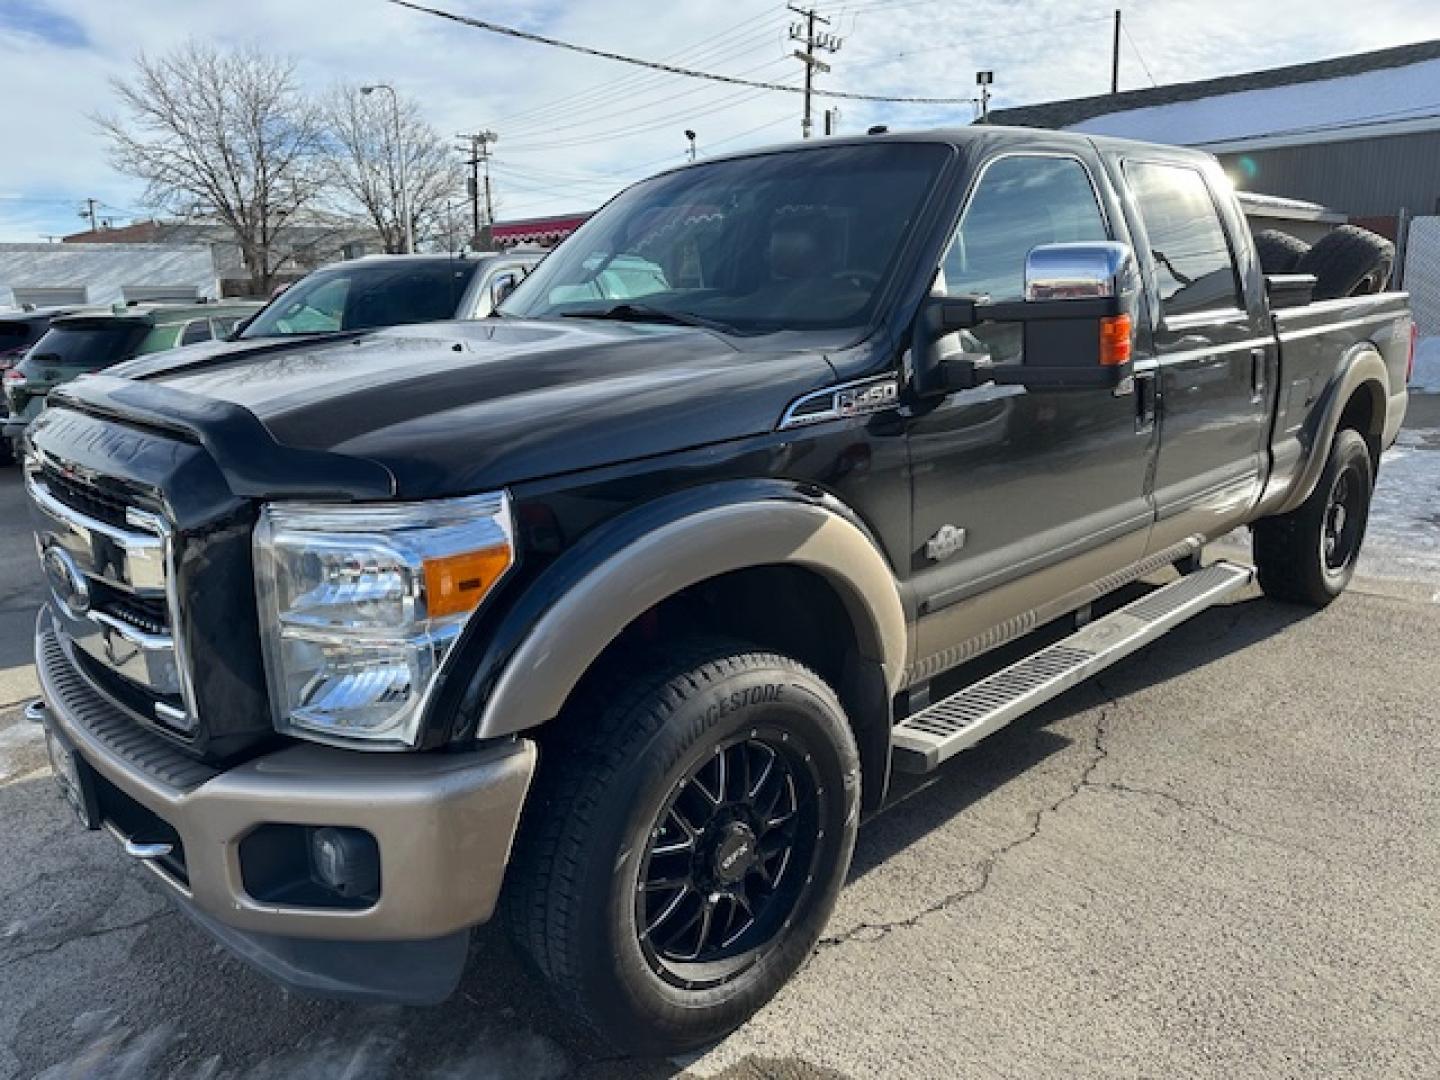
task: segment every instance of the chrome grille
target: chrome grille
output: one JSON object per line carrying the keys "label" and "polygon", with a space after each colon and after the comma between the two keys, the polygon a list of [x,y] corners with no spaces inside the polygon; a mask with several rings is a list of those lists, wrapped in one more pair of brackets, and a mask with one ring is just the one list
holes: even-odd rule
{"label": "chrome grille", "polygon": [[50,584],[57,625],[93,667],[123,682],[116,695],[133,708],[138,702],[147,719],[185,736],[194,732],[196,713],[183,644],[176,628],[177,599],[172,588],[173,538],[171,529],[162,517],[134,506],[47,458],[43,466],[32,460],[26,463],[26,487],[35,510],[37,546]]}

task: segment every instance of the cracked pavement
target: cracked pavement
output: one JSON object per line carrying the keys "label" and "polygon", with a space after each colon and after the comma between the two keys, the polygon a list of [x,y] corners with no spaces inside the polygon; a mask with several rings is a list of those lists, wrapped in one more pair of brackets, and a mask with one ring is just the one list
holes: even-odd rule
{"label": "cracked pavement", "polygon": [[[771,1005],[718,1047],[680,1062],[627,1062],[560,1015],[494,928],[477,931],[462,991],[436,1009],[365,1007],[292,998],[217,949],[170,906],[106,836],[79,833],[54,790],[39,742],[0,697],[0,1077],[499,1078],[696,1076],[708,1078],[959,1077],[1431,1077],[1440,1074],[1440,939],[1434,881],[1440,858],[1440,745],[1434,725],[1440,693],[1440,560],[1414,541],[1415,521],[1439,511],[1440,397],[1422,399],[1421,429],[1382,476],[1366,580],[1319,616],[1266,602],[1253,592],[1210,612],[951,762],[862,829],[850,880],[811,962]],[[18,476],[0,470],[0,668],[23,684],[39,578],[18,513]]]}

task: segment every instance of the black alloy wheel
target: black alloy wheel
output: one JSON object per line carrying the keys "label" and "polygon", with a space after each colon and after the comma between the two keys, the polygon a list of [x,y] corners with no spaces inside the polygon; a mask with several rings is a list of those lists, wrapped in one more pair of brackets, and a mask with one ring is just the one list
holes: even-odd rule
{"label": "black alloy wheel", "polygon": [[636,899],[636,925],[643,955],[657,975],[686,989],[713,986],[735,978],[759,959],[790,920],[813,875],[813,863],[823,834],[815,801],[824,792],[811,757],[786,731],[758,728],[721,744],[674,786],[655,825],[641,863]]}
{"label": "black alloy wheel", "polygon": [[1336,474],[1325,508],[1325,515],[1320,533],[1320,556],[1325,562],[1325,571],[1329,576],[1344,573],[1359,552],[1359,540],[1365,527],[1365,478],[1356,477],[1354,464]]}

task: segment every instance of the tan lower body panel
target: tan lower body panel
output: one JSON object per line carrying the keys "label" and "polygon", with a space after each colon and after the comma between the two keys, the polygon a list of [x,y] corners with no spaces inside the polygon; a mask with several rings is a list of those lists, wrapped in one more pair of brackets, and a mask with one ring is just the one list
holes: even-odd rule
{"label": "tan lower body panel", "polygon": [[[154,861],[145,863],[178,897],[223,924],[242,931],[302,938],[361,941],[404,941],[436,938],[487,920],[493,912],[521,810],[536,763],[534,742],[517,738],[465,753],[390,754],[299,744],[254,759],[189,788],[170,787],[118,753],[67,708],[55,672],[39,667],[49,723],[57,726],[89,766],[106,781],[170,825],[181,837],[188,883],[182,883]],[[368,830],[380,852],[381,894],[376,904],[362,909],[300,907],[258,902],[245,889],[239,859],[240,840],[262,823],[346,827]]]}

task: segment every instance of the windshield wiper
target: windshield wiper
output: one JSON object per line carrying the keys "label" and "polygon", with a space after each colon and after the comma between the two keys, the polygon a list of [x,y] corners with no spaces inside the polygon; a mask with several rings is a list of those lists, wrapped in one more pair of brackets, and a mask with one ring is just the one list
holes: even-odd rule
{"label": "windshield wiper", "polygon": [[697,327],[728,334],[738,334],[737,328],[723,322],[688,313],[659,308],[650,305],[625,302],[606,308],[592,308],[566,311],[561,313],[562,317],[604,319],[620,321],[661,323]]}

